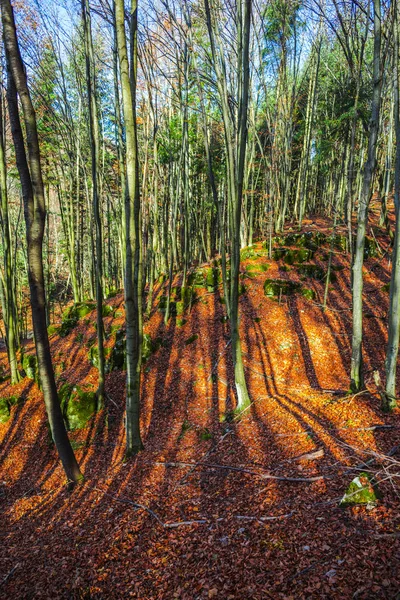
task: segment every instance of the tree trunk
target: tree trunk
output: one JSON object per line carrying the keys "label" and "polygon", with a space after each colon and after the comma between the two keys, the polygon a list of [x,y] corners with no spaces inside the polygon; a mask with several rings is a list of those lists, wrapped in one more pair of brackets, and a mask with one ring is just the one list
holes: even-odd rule
{"label": "tree trunk", "polygon": [[[2,23],[7,63],[8,87],[7,92],[10,120],[22,190],[26,225],[28,253],[28,268],[33,325],[41,384],[52,435],[66,474],[69,481],[76,482],[83,478],[75,457],[66,431],[58,397],[51,356],[46,324],[46,309],[42,249],[46,215],[43,184],[35,113],[27,84],[26,73],[20,54],[16,33],[13,11],[9,0],[1,0]],[[26,156],[22,131],[19,115],[17,93],[20,98],[25,125],[28,156]]]}
{"label": "tree trunk", "polygon": [[126,185],[127,189],[125,203],[126,229],[125,309],[126,313],[126,344],[127,366],[126,415],[126,451],[128,456],[141,450],[143,446],[140,433],[140,387],[142,340],[142,294],[141,271],[140,199],[136,115],[136,84],[137,62],[137,1],[133,0],[131,7],[131,77],[130,72],[126,38],[124,0],[115,0],[115,18],[122,91],[122,99],[126,136]]}

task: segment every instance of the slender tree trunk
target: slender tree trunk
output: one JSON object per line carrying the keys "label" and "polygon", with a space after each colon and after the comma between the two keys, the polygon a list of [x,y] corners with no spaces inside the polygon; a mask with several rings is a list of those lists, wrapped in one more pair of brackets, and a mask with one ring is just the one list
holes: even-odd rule
{"label": "slender tree trunk", "polygon": [[3,94],[1,94],[0,103],[0,188],[1,204],[0,211],[1,219],[2,235],[4,250],[4,272],[5,298],[3,316],[6,332],[7,349],[11,375],[11,383],[14,384],[20,380],[16,350],[18,346],[18,328],[15,316],[16,316],[15,303],[14,305],[15,295],[14,290],[15,280],[13,276],[13,268],[8,201],[5,147],[5,140],[3,128],[4,119],[3,110]]}
{"label": "slender tree trunk", "polygon": [[400,110],[399,87],[399,54],[400,46],[399,42],[400,14],[398,3],[394,8],[394,110],[396,145],[395,172],[395,201],[396,223],[391,276],[390,291],[389,325],[388,342],[386,357],[386,386],[385,393],[383,397],[383,409],[389,411],[396,407],[396,372],[399,342],[400,322]]}
{"label": "slender tree trunk", "polygon": [[115,18],[122,91],[122,98],[126,135],[126,182],[127,190],[125,204],[126,226],[126,260],[125,283],[126,339],[127,370],[126,411],[126,451],[128,456],[141,450],[143,446],[140,433],[140,382],[142,354],[142,304],[141,259],[139,165],[138,156],[136,114],[137,37],[137,0],[132,0],[130,19],[131,19],[131,65],[129,66],[126,38],[124,0],[115,0]]}
{"label": "slender tree trunk", "polygon": [[95,275],[97,319],[98,363],[98,387],[97,392],[98,408],[103,407],[105,391],[105,361],[103,340],[104,336],[102,311],[103,305],[103,247],[102,224],[100,212],[100,182],[99,171],[100,149],[100,140],[95,71],[89,0],[82,0],[82,12],[84,31],[87,88],[89,107],[90,144],[91,148],[92,178],[92,190],[93,212],[95,224],[96,240],[95,265]]}
{"label": "slender tree trunk", "polygon": [[[2,23],[7,63],[8,84],[7,95],[12,132],[23,195],[28,249],[28,267],[32,314],[40,378],[52,435],[69,482],[78,482],[82,476],[67,435],[58,397],[51,356],[46,324],[46,309],[42,249],[46,215],[43,183],[35,113],[27,84],[26,73],[20,54],[16,33],[13,11],[9,0],[1,0]],[[26,134],[28,157],[26,156],[22,131],[19,115],[17,93],[21,102]]]}
{"label": "slender tree trunk", "polygon": [[364,255],[365,239],[368,216],[368,209],[372,188],[373,177],[376,169],[376,151],[380,117],[382,81],[381,32],[381,13],[380,0],[374,0],[374,50],[373,73],[373,95],[371,113],[370,130],[368,144],[368,154],[364,169],[363,184],[359,205],[357,224],[357,232],[355,252],[353,267],[353,320],[352,343],[351,374],[350,389],[355,392],[359,391],[363,385],[362,344],[363,272],[362,274]]}

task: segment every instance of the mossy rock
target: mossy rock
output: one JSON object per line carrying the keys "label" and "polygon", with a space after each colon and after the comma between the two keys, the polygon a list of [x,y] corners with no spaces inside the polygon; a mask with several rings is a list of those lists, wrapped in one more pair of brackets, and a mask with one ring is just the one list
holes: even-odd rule
{"label": "mossy rock", "polygon": [[267,279],[264,284],[264,292],[265,296],[270,297],[278,297],[281,295],[290,295],[300,290],[301,286],[299,283],[291,281],[286,280],[272,279]]}
{"label": "mossy rock", "polygon": [[374,239],[366,237],[365,239],[364,252],[364,259],[367,259],[371,257],[374,258],[378,256],[379,255],[379,251],[377,243]]}
{"label": "mossy rock", "polygon": [[65,384],[62,384],[58,391],[58,396],[63,414],[66,409],[68,401],[70,397],[73,387],[73,386],[67,383],[63,383]]}
{"label": "mossy rock", "polygon": [[96,305],[91,302],[86,302],[84,303],[79,303],[75,304],[70,307],[63,313],[62,324],[59,330],[60,337],[66,337],[76,326],[79,320],[87,315],[95,309]]}
{"label": "mossy rock", "polygon": [[9,420],[10,416],[10,407],[8,403],[7,399],[1,398],[0,401],[0,423],[3,424],[7,422]]}
{"label": "mossy rock", "polygon": [[331,235],[326,238],[326,240],[329,244],[333,243],[333,247],[338,250],[345,251],[347,250],[348,239],[347,236],[340,234],[334,234],[336,235]]}
{"label": "mossy rock", "polygon": [[195,287],[202,287],[204,286],[205,274],[203,270],[197,270],[189,274],[188,279],[188,284],[189,286],[193,285]]}
{"label": "mossy rock", "polygon": [[36,355],[30,354],[24,354],[22,360],[22,367],[24,371],[26,376],[37,383],[39,382],[39,378],[38,363]]}
{"label": "mossy rock", "polygon": [[256,258],[261,255],[257,252],[255,244],[242,249],[240,252],[240,260],[242,261],[247,260],[251,260]]}
{"label": "mossy rock", "polygon": [[9,419],[11,415],[11,407],[18,403],[20,397],[16,396],[9,396],[11,397],[4,398],[0,398],[0,423],[6,423]]}
{"label": "mossy rock", "polygon": [[[161,312],[166,312],[168,304],[168,300],[167,296],[161,296],[160,299],[158,307]],[[171,316],[176,316],[176,302],[170,299],[169,310],[170,317]]]}
{"label": "mossy rock", "polygon": [[188,345],[192,343],[198,339],[198,334],[193,334],[193,335],[189,337],[189,338],[185,340],[185,345]]}
{"label": "mossy rock", "polygon": [[221,279],[221,274],[219,269],[215,268],[209,268],[206,272],[206,276],[205,285],[208,291],[211,292],[215,291]]}
{"label": "mossy rock", "polygon": [[95,392],[91,391],[87,391],[77,385],[72,391],[68,399],[65,404],[64,417],[68,427],[71,431],[84,428],[90,419],[95,414],[97,407],[97,397]]}
{"label": "mossy rock", "polygon": [[267,271],[270,267],[270,265],[269,264],[261,263],[250,263],[245,266],[246,271],[245,276],[252,278]]}
{"label": "mossy rock", "polygon": [[103,317],[107,317],[113,314],[114,312],[114,311],[113,307],[106,304],[103,304],[102,309],[102,315]]}
{"label": "mossy rock", "polygon": [[375,505],[381,496],[379,491],[371,476],[367,472],[362,472],[352,480],[340,502],[341,507],[362,504]]}
{"label": "mossy rock", "polygon": [[191,304],[195,299],[196,294],[192,286],[185,286],[181,288],[181,301],[185,304],[185,308]]}
{"label": "mossy rock", "polygon": [[77,303],[68,308],[63,314],[63,320],[66,319],[76,318],[78,320],[84,317],[94,310],[96,307],[95,303],[91,302],[83,302],[81,303]]}
{"label": "mossy rock", "polygon": [[316,296],[315,291],[309,288],[302,288],[300,293],[301,293],[302,296],[309,300],[314,300]]}
{"label": "mossy rock", "polygon": [[325,278],[325,270],[318,265],[312,264],[296,264],[295,266],[299,274],[309,278],[321,281]]}
{"label": "mossy rock", "polygon": [[307,248],[300,248],[294,250],[292,249],[287,251],[283,258],[285,264],[289,265],[293,265],[296,263],[303,263],[308,261],[312,259],[314,252]]}
{"label": "mossy rock", "polygon": [[106,295],[107,299],[111,299],[117,296],[118,292],[118,290],[114,288],[110,288],[107,293]]}

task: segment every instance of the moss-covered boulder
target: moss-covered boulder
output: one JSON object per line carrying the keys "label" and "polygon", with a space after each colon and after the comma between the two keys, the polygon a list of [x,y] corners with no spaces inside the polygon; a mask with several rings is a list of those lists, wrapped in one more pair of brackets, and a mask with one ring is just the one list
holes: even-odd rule
{"label": "moss-covered boulder", "polygon": [[330,246],[332,243],[334,248],[340,251],[346,251],[347,249],[348,240],[346,235],[336,233],[329,236],[325,239]]}
{"label": "moss-covered boulder", "polygon": [[286,265],[293,265],[296,263],[303,263],[308,261],[313,258],[314,251],[307,248],[300,247],[295,249],[285,248],[279,248],[274,250],[273,255],[274,260],[278,260],[283,259]]}
{"label": "moss-covered boulder", "polygon": [[0,424],[5,423],[8,421],[11,415],[11,407],[18,403],[20,397],[16,396],[11,396],[4,398],[0,398]]}
{"label": "moss-covered boulder", "polygon": [[189,286],[193,285],[195,287],[202,287],[204,286],[205,278],[205,273],[203,269],[199,269],[189,274],[188,279],[188,284]]}
{"label": "moss-covered boulder", "polygon": [[7,399],[1,398],[0,401],[0,424],[6,423],[9,420],[10,416],[10,407],[7,401]]}
{"label": "moss-covered boulder", "polygon": [[221,274],[219,269],[217,268],[208,268],[206,272],[205,286],[209,292],[212,292],[216,290],[220,281],[221,281]]}
{"label": "moss-covered boulder", "polygon": [[379,254],[379,249],[376,240],[372,238],[367,237],[365,238],[364,255],[364,259],[367,259],[371,257],[373,258],[378,256]]}
{"label": "moss-covered boulder", "polygon": [[261,255],[257,250],[255,245],[251,245],[242,249],[240,252],[240,260],[242,261],[255,259]]}
{"label": "moss-covered boulder", "polygon": [[300,292],[303,297],[309,300],[314,300],[316,296],[315,291],[309,288],[302,288]]}
{"label": "moss-covered boulder", "polygon": [[289,295],[294,293],[300,290],[301,286],[299,283],[291,281],[286,280],[274,279],[267,279],[264,284],[264,292],[265,296],[273,298],[278,297],[282,295]]}
{"label": "moss-covered boulder", "polygon": [[305,277],[313,279],[320,281],[324,279],[325,275],[325,270],[321,266],[313,264],[296,264],[295,266],[299,274]]}
{"label": "moss-covered boulder", "polygon": [[25,373],[26,377],[39,383],[39,378],[38,363],[36,355],[30,354],[24,354],[22,360],[22,367]]}
{"label": "moss-covered boulder", "polygon": [[62,319],[62,323],[58,334],[62,337],[66,337],[76,326],[79,320],[87,315],[95,309],[95,304],[91,302],[85,302],[79,303],[73,305],[64,311]]}
{"label": "moss-covered boulder", "polygon": [[77,385],[72,391],[64,404],[64,416],[68,429],[71,430],[81,429],[85,427],[90,419],[95,414],[97,407],[97,398],[95,392],[86,390]]}
{"label": "moss-covered boulder", "polygon": [[361,472],[358,476],[353,479],[349,485],[343,497],[340,502],[340,506],[345,507],[345,506],[361,504],[375,505],[380,497],[380,493],[377,487],[373,482],[372,478],[367,472]]}
{"label": "moss-covered boulder", "polygon": [[103,317],[107,317],[113,314],[114,313],[114,309],[112,306],[105,304],[103,304],[102,309],[102,315]]}

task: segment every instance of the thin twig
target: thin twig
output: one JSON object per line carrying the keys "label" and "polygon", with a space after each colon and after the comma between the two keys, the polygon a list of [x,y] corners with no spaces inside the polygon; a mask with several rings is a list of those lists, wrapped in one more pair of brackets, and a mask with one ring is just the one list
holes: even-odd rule
{"label": "thin twig", "polygon": [[3,579],[1,583],[0,582],[0,586],[4,585],[7,581],[13,574],[19,566],[19,563],[17,563],[9,572]]}

